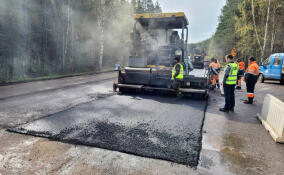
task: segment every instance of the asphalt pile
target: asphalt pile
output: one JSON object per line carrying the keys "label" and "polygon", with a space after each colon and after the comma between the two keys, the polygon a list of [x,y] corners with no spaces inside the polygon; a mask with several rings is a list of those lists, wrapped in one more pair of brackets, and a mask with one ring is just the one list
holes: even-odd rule
{"label": "asphalt pile", "polygon": [[79,105],[75,107],[14,128],[8,130],[9,131],[48,138],[54,140],[72,144],[77,144],[107,149],[140,156],[165,160],[194,167],[198,165],[199,154],[201,147],[201,132],[206,106],[206,102],[187,99],[179,99],[174,97],[128,96],[122,96],[116,95],[103,98],[87,103]]}

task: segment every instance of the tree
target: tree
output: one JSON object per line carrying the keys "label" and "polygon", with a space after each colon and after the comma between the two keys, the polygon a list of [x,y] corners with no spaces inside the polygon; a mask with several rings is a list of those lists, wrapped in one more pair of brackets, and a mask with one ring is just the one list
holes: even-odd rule
{"label": "tree", "polygon": [[220,55],[222,57],[230,52],[233,47],[237,48],[239,57],[243,57],[247,58],[251,56],[257,57],[259,61],[261,61],[272,53],[277,52],[284,52],[284,23],[283,19],[284,15],[284,1],[280,0],[228,0],[222,11],[216,31],[214,35],[209,42],[208,52],[210,56]]}
{"label": "tree", "polygon": [[145,10],[143,5],[143,1],[142,0],[138,0],[137,5],[136,13],[138,14],[145,13]]}
{"label": "tree", "polygon": [[270,16],[271,0],[268,0],[267,8],[266,19],[264,31],[263,42],[263,44],[261,44],[260,39],[258,32],[256,21],[255,14],[254,0],[251,0],[252,12],[253,21],[254,27],[255,32],[257,41],[261,51],[261,61],[263,61],[265,51],[267,42],[268,25],[269,25]]}
{"label": "tree", "polygon": [[146,4],[146,8],[145,6],[146,10],[146,12],[149,13],[153,13],[155,9],[154,6],[154,4],[152,0],[145,0]]}
{"label": "tree", "polygon": [[160,1],[156,1],[154,9],[155,14],[156,13],[161,13],[162,11],[162,9],[159,2]]}
{"label": "tree", "polygon": [[238,16],[239,15],[238,4],[242,1],[240,0],[228,0],[226,5],[224,6],[222,10],[222,14],[219,18],[219,24],[218,24],[216,32],[210,41],[209,48],[207,48],[211,51],[209,52],[210,56],[218,56],[223,58],[224,56],[225,55],[230,53],[232,48],[236,47],[236,43],[237,37],[235,33],[235,20],[234,16]]}
{"label": "tree", "polygon": [[[45,76],[77,73],[81,72],[100,71],[106,68],[110,68],[116,63],[125,63],[125,58],[128,58],[130,45],[130,34],[133,28],[133,19],[134,7],[138,6],[135,0],[130,2],[127,0],[86,0],[82,1],[74,0],[29,0],[29,4],[22,1],[12,1],[0,0],[1,4],[0,9],[2,11],[0,21],[0,82]],[[17,8],[16,12],[10,9]]]}

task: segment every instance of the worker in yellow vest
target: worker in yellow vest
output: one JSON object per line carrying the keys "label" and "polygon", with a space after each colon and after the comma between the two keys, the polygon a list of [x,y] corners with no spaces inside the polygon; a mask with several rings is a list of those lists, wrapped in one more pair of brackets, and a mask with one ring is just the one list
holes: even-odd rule
{"label": "worker in yellow vest", "polygon": [[174,90],[178,93],[178,91],[182,83],[184,75],[184,70],[183,66],[180,62],[180,58],[178,57],[177,56],[174,60],[174,66],[172,70],[172,76],[171,80],[174,81],[173,86]]}
{"label": "worker in yellow vest", "polygon": [[219,110],[223,112],[227,112],[231,111],[234,112],[235,102],[235,87],[237,83],[238,77],[237,78],[238,72],[238,64],[234,62],[233,57],[232,55],[228,55],[227,57],[226,55],[226,62],[228,63],[225,70],[224,75],[223,84],[225,100],[225,104],[224,108],[220,108]]}

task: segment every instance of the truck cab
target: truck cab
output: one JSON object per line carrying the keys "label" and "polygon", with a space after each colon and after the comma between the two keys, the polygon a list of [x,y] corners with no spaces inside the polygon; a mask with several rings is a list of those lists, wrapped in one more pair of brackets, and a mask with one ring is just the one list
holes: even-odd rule
{"label": "truck cab", "polygon": [[260,80],[262,83],[266,80],[277,80],[281,82],[282,83],[284,83],[284,66],[283,61],[284,57],[284,53],[275,53],[277,54],[273,54],[262,63],[260,65]]}

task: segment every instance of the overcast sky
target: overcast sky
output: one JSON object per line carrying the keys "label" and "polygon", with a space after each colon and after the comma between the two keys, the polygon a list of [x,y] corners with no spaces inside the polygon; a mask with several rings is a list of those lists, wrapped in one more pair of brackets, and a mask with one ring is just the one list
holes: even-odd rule
{"label": "overcast sky", "polygon": [[160,3],[162,7],[163,12],[185,12],[189,20],[189,41],[190,43],[194,43],[207,39],[213,35],[216,29],[218,22],[218,17],[220,16],[222,7],[226,4],[226,0],[159,0]]}

